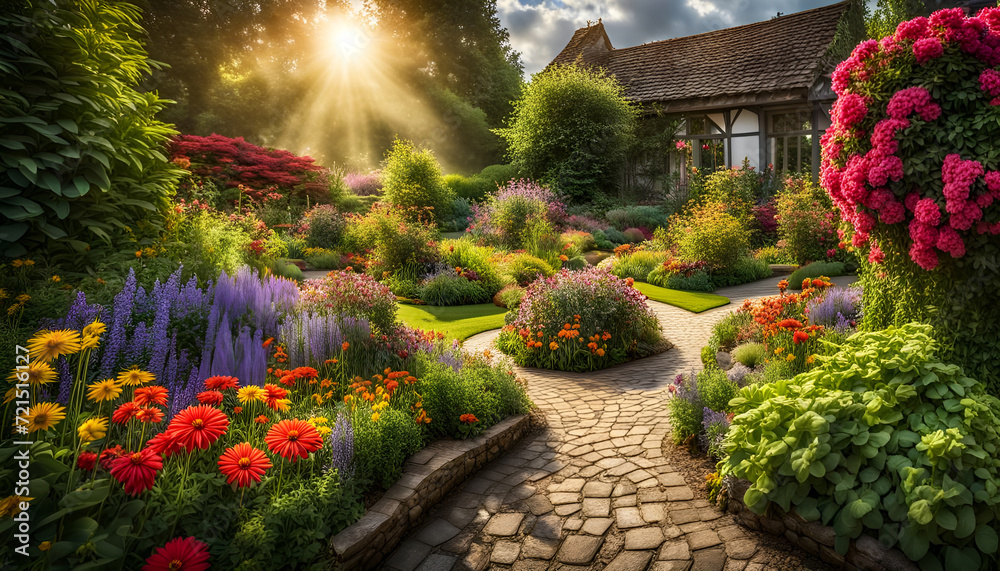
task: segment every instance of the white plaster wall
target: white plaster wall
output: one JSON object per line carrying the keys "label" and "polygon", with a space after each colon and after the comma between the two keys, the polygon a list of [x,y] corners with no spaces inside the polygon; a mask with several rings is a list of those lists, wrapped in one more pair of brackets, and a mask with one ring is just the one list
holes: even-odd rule
{"label": "white plaster wall", "polygon": [[734,137],[731,138],[732,144],[732,166],[741,166],[744,157],[748,158],[751,166],[759,168],[759,138],[755,136],[739,137]]}
{"label": "white plaster wall", "polygon": [[[745,109],[742,109],[733,124],[733,133],[754,133],[758,132],[760,128],[759,123],[759,118],[757,114]],[[732,116],[736,115],[737,110],[732,110]],[[734,146],[734,158],[735,156],[735,144]]]}

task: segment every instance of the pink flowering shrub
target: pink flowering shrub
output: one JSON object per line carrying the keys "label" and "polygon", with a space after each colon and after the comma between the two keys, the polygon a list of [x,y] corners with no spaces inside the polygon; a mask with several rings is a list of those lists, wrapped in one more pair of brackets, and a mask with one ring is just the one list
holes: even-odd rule
{"label": "pink flowering shrub", "polygon": [[597,267],[578,271],[563,270],[551,277],[537,279],[527,288],[513,319],[501,332],[497,343],[500,350],[512,356],[519,365],[571,371],[595,370],[651,354],[661,342],[660,326],[655,315],[646,303],[646,297],[631,286],[631,280],[622,280]]}
{"label": "pink flowering shrub", "polygon": [[325,278],[306,280],[301,287],[300,302],[302,311],[322,315],[335,315],[367,320],[377,330],[384,333],[394,329],[397,309],[396,300],[389,288],[368,275],[351,271],[331,271]]}
{"label": "pink flowering shrub", "polygon": [[[865,310],[867,324],[875,327],[906,320],[934,318],[938,333],[955,341],[956,360],[982,378],[1000,379],[987,360],[1000,357],[1000,349],[985,357],[975,339],[1000,337],[997,318],[986,318],[978,311],[988,299],[997,300],[998,261],[1000,253],[1000,165],[996,143],[1000,138],[1000,74],[993,69],[1000,64],[1000,8],[985,8],[972,18],[956,7],[902,23],[891,37],[862,42],[832,74],[832,87],[839,96],[832,113],[832,124],[822,138],[821,182],[849,226],[850,242],[865,254],[870,264],[864,279],[881,284],[865,289],[872,311]],[[942,311],[927,311],[932,305]]]}
{"label": "pink flowering shrub", "polygon": [[509,182],[494,192],[489,194],[482,203],[472,205],[472,221],[467,231],[493,245],[505,246],[514,249],[524,248],[529,238],[529,234],[533,226],[538,223],[548,224],[554,229],[561,226],[566,216],[565,205],[551,189],[531,180],[523,179]]}

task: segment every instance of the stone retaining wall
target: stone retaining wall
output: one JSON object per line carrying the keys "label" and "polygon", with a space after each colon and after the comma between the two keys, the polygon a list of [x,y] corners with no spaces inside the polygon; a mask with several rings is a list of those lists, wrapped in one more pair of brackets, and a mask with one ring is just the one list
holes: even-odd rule
{"label": "stone retaining wall", "polygon": [[531,429],[529,415],[520,415],[505,419],[475,438],[464,440],[439,440],[422,449],[407,460],[401,477],[362,518],[333,537],[330,542],[331,556],[338,566],[345,569],[374,569],[395,548],[404,534],[421,521],[423,514],[468,477],[511,448]]}
{"label": "stone retaining wall", "polygon": [[834,550],[835,533],[832,527],[824,526],[819,521],[807,522],[796,513],[785,513],[773,503],[764,515],[758,515],[744,506],[743,497],[750,484],[744,480],[735,480],[730,483],[727,510],[732,513],[740,524],[754,530],[763,530],[775,535],[783,536],[791,543],[818,557],[835,568],[851,571],[918,571],[917,565],[897,549],[886,549],[872,536],[864,535],[851,542],[847,555],[841,555]]}

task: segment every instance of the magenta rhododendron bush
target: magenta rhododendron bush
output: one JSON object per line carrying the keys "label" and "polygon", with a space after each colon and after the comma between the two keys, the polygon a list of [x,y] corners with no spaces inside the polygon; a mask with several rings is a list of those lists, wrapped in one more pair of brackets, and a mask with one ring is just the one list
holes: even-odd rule
{"label": "magenta rhododendron bush", "polygon": [[866,289],[868,323],[873,328],[911,319],[932,320],[939,335],[950,343],[970,373],[992,378],[986,363],[998,357],[978,347],[997,321],[975,313],[990,299],[996,299],[997,262],[1000,251],[1000,76],[994,68],[1000,65],[1000,8],[987,8],[968,18],[961,9],[944,10],[900,24],[893,36],[862,42],[832,75],[832,86],[838,97],[832,111],[832,125],[821,139],[823,150],[821,181],[840,211],[853,245],[868,254],[863,279],[879,287]]}

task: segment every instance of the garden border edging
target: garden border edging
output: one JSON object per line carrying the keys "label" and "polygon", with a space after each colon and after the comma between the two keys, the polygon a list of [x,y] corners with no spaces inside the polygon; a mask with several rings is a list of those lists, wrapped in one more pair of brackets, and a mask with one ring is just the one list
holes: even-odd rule
{"label": "garden border edging", "polygon": [[333,561],[341,567],[349,569],[373,569],[393,551],[405,534],[420,522],[424,513],[437,503],[449,492],[494,459],[511,448],[531,430],[530,415],[516,415],[503,420],[476,437],[466,440],[438,440],[417,452],[406,461],[402,475],[360,519],[334,536],[329,544]]}
{"label": "garden border edging", "polygon": [[762,530],[771,534],[784,537],[791,543],[820,558],[828,564],[838,569],[872,571],[918,571],[917,565],[897,549],[887,549],[873,537],[864,534],[851,542],[846,555],[840,555],[834,548],[836,534],[832,527],[822,525],[819,521],[807,522],[796,513],[786,513],[773,503],[764,515],[758,515],[745,506],[743,497],[750,484],[747,480],[731,478],[727,482],[728,499],[726,508],[742,526],[755,530]]}

